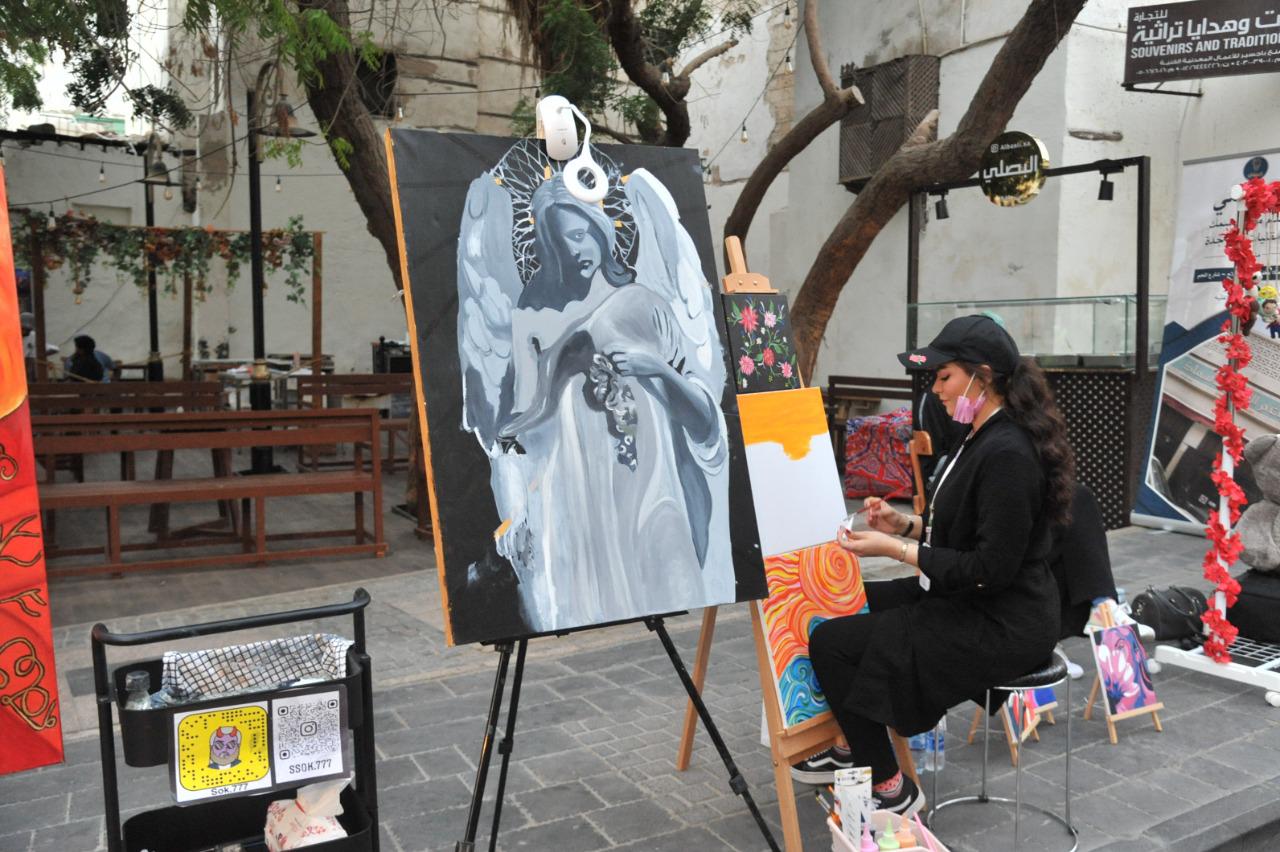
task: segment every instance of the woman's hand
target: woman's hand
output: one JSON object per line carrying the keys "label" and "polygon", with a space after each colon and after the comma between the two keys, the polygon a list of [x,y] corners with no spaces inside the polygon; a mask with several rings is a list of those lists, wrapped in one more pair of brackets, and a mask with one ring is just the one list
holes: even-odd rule
{"label": "woman's hand", "polygon": [[867,514],[867,524],[871,529],[894,535],[902,534],[906,527],[906,520],[905,516],[880,497],[871,496],[864,499],[864,508]]}
{"label": "woman's hand", "polygon": [[612,363],[615,370],[621,376],[648,377],[661,376],[671,370],[670,365],[652,353],[641,350],[628,352],[623,350],[612,350],[604,353]]}
{"label": "woman's hand", "polygon": [[837,541],[844,548],[861,557],[880,556],[898,558],[902,551],[902,542],[882,532],[874,531],[849,532],[843,525],[838,529]]}

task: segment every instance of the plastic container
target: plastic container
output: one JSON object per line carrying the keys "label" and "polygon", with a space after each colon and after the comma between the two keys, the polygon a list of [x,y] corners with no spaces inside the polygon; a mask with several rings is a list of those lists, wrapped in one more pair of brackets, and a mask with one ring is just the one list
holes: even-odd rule
{"label": "plastic container", "polygon": [[946,717],[944,716],[935,728],[925,733],[925,743],[924,768],[928,771],[939,771],[945,768],[945,745]]}
{"label": "plastic container", "polygon": [[910,754],[917,771],[924,771],[929,768],[926,763],[927,759],[927,745],[926,734],[919,734],[909,737],[908,742]]}
{"label": "plastic container", "polygon": [[[908,824],[918,845],[901,847],[899,852],[931,852],[927,841],[932,841],[932,852],[951,852],[931,832],[913,819],[908,819]],[[828,817],[827,824],[832,836],[832,852],[858,852],[858,848],[845,838],[840,828]],[[871,823],[877,834],[885,829],[891,819],[895,828],[901,824],[901,817],[886,811],[877,810],[871,814]]]}

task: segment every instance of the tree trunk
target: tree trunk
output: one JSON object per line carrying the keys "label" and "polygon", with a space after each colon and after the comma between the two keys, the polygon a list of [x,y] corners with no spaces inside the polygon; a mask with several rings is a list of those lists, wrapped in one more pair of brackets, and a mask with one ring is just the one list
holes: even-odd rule
{"label": "tree trunk", "polygon": [[808,383],[815,369],[819,347],[840,294],[875,238],[915,191],[937,183],[968,178],[978,167],[984,147],[1005,128],[1015,109],[1054,49],[1069,30],[1087,0],[1033,0],[995,57],[954,133],[945,139],[901,148],[874,174],[830,234],[806,276],[793,305],[792,326],[802,374]]}
{"label": "tree trunk", "polygon": [[[334,53],[317,63],[319,80],[306,83],[309,105],[319,121],[326,139],[342,138],[351,144],[352,149],[345,175],[365,219],[368,232],[381,244],[397,290],[402,288],[398,240],[395,227],[393,206],[383,139],[359,93],[356,72],[357,57],[351,54]],[[299,7],[304,11],[313,9],[325,11],[341,27],[349,31],[351,26],[348,0],[300,0]]]}

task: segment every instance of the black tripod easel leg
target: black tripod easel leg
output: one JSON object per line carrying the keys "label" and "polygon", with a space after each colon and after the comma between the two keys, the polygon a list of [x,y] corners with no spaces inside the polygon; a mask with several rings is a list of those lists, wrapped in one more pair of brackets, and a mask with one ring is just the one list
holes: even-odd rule
{"label": "black tripod easel leg", "polygon": [[659,617],[649,617],[645,619],[646,627],[657,634],[718,752],[729,774],[729,782],[731,790],[742,797],[772,852],[781,852],[779,847],[749,791],[748,784],[737,767],[727,747],[665,627],[663,619]]}
{"label": "black tripod easel leg", "polygon": [[503,642],[494,646],[499,654],[499,663],[492,692],[489,711],[472,793],[465,836],[455,844],[455,852],[474,852],[485,785],[490,762],[512,648],[512,642]]}
{"label": "black tripod easel leg", "polygon": [[489,852],[496,852],[496,839],[498,835],[503,800],[513,744],[517,712],[528,640],[521,639],[518,644],[515,670],[513,675],[511,696],[506,721],[505,733],[498,745],[498,751],[502,757],[499,776],[495,796],[493,818],[489,844]]}

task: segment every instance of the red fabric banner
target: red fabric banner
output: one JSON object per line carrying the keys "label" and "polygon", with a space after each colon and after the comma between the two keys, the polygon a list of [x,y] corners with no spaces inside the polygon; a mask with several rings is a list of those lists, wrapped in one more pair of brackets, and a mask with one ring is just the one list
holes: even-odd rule
{"label": "red fabric banner", "polygon": [[61,715],[59,709],[43,543],[17,295],[3,172],[0,168],[0,744],[0,775],[58,762],[63,759]]}

